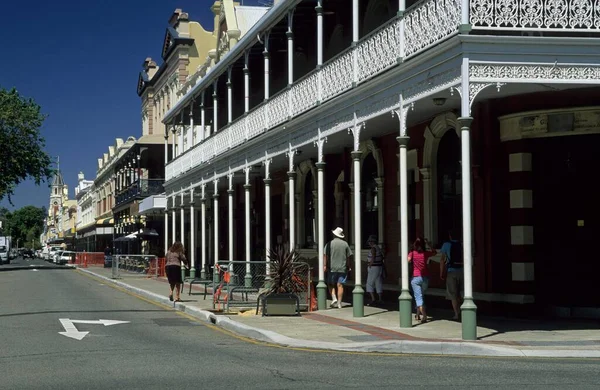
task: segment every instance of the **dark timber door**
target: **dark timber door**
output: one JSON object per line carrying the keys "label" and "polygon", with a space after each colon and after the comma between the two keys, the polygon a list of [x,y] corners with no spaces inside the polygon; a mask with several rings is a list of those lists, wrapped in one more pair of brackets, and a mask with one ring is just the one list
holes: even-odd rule
{"label": "dark timber door", "polygon": [[600,294],[598,288],[600,273],[600,254],[598,248],[600,237],[600,214],[599,209],[600,193],[597,179],[600,166],[600,154],[597,147],[600,143],[600,135],[579,135],[575,136],[545,138],[534,141],[533,168],[534,186],[533,197],[536,288],[537,301],[553,305],[571,307],[600,307]]}

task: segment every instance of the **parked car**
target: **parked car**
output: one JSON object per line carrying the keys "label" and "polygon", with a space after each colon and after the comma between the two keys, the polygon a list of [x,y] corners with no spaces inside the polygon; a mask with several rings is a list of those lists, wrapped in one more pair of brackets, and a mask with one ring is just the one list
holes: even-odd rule
{"label": "parked car", "polygon": [[22,252],[22,256],[23,258],[27,258],[34,259],[35,257],[34,251],[31,249],[24,249]]}
{"label": "parked car", "polygon": [[76,253],[71,251],[59,251],[56,255],[56,259],[55,263],[61,265],[67,264],[73,261]]}
{"label": "parked car", "polygon": [[10,259],[9,252],[5,246],[0,246],[0,264],[5,264],[3,263],[10,264]]}

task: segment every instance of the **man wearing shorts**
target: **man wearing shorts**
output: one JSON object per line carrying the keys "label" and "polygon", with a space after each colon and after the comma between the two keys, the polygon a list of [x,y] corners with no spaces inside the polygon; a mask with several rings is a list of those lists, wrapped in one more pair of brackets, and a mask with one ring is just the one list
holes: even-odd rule
{"label": "man wearing shorts", "polygon": [[[442,280],[446,279],[447,298],[451,299],[454,314],[453,320],[458,320],[460,316],[460,308],[462,301],[461,291],[463,287],[464,280],[463,273],[462,245],[458,240],[454,240],[452,236],[452,232],[448,232],[448,240],[443,245],[440,251],[442,254],[442,258],[440,264],[440,276]],[[454,257],[458,257],[453,259],[452,253],[454,253]]]}
{"label": "man wearing shorts", "polygon": [[352,252],[347,242],[343,240],[344,236],[343,229],[339,227],[332,231],[334,238],[324,247],[324,272],[328,272],[328,283],[332,297],[332,302],[331,306],[341,308],[345,283],[347,278],[347,274],[350,269],[349,265]]}

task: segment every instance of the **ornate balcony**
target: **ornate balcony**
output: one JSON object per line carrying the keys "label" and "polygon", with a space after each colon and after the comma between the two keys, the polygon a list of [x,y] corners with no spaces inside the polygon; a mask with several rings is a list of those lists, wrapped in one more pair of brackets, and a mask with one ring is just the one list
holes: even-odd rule
{"label": "ornate balcony", "polygon": [[115,205],[118,206],[125,203],[137,198],[144,198],[148,196],[160,194],[160,193],[164,192],[164,179],[140,179],[132,184],[126,189],[118,194],[117,194],[116,198]]}
{"label": "ornate balcony", "polygon": [[546,31],[578,36],[582,33],[600,33],[600,0],[470,0],[468,11],[462,9],[463,0],[423,0],[406,10],[402,16],[394,18],[360,40],[358,44],[340,53],[318,69],[311,72],[234,122],[224,127],[167,164],[165,173],[166,181],[171,180],[198,166],[314,108],[404,62],[409,61],[454,35],[458,34],[462,24],[470,22],[473,33],[484,33],[496,35],[521,35],[525,31]]}

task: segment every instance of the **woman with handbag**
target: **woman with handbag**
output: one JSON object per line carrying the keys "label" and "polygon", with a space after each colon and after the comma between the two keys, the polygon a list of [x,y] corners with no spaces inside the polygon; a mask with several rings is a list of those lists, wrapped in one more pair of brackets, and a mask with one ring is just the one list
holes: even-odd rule
{"label": "woman with handbag", "polygon": [[411,280],[411,286],[412,286],[417,308],[415,318],[422,323],[426,323],[427,321],[426,307],[424,301],[424,294],[428,287],[429,278],[429,274],[427,266],[429,257],[436,255],[436,250],[428,251],[424,248],[429,244],[428,241],[418,237],[413,244],[411,252],[408,255],[408,261],[413,263],[413,276]]}
{"label": "woman with handbag", "polygon": [[[383,281],[385,268],[383,252],[377,244],[377,237],[373,235],[370,235],[367,241],[367,245],[371,247],[367,259],[368,264],[366,288],[371,297],[371,301],[366,306],[370,306],[383,303],[382,297],[383,289]],[[377,293],[378,299],[376,299],[375,292]]]}
{"label": "woman with handbag", "polygon": [[176,293],[175,302],[181,302],[180,293],[183,282],[181,274],[181,267],[182,265],[189,269],[187,259],[184,253],[184,248],[181,242],[175,242],[169,249],[166,255],[165,271],[170,287],[169,299],[173,302],[173,290],[175,289]]}

